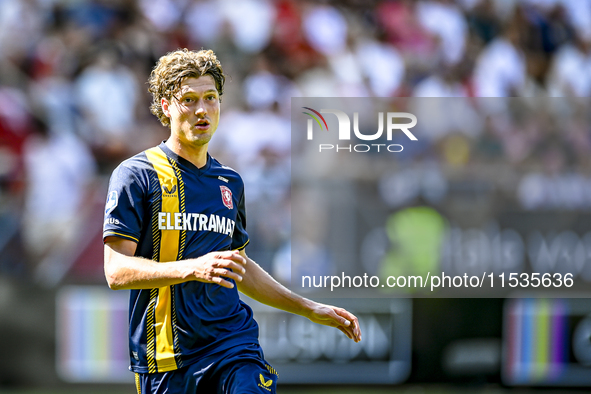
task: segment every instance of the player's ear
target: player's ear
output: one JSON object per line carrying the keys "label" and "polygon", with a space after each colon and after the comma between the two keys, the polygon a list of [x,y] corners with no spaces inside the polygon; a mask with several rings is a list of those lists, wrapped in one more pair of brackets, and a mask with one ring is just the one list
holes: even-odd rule
{"label": "player's ear", "polygon": [[169,107],[169,103],[168,99],[164,98],[161,98],[161,105],[163,112],[165,116],[170,117]]}

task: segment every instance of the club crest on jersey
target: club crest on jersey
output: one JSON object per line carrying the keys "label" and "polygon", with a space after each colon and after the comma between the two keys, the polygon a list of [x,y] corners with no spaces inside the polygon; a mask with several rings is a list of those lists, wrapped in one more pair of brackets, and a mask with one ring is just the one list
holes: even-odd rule
{"label": "club crest on jersey", "polygon": [[221,192],[223,204],[229,209],[233,209],[232,194],[231,190],[227,187],[222,185],[220,185]]}
{"label": "club crest on jersey", "polygon": [[173,195],[175,194],[177,190],[177,186],[172,178],[165,180],[162,185],[162,189],[164,194],[169,195]]}

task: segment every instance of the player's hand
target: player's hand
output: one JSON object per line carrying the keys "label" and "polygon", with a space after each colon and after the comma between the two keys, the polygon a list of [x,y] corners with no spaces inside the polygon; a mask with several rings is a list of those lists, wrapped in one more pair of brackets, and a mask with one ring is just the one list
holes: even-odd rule
{"label": "player's hand", "polygon": [[316,303],[308,317],[312,322],[338,328],[341,331],[349,338],[357,342],[361,341],[361,333],[358,320],[356,316],[342,308],[324,304]]}
{"label": "player's hand", "polygon": [[237,251],[224,251],[220,252],[212,252],[195,259],[184,260],[189,264],[189,267],[192,271],[191,275],[195,280],[207,283],[215,283],[227,288],[233,288],[234,284],[226,279],[231,279],[237,282],[242,281],[242,276],[246,272],[245,268],[246,262],[245,258]]}

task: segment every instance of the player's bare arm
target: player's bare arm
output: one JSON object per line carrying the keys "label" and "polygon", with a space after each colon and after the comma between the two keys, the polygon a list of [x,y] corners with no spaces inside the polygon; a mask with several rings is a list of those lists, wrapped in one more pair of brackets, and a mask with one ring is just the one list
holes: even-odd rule
{"label": "player's bare arm", "polygon": [[285,311],[303,316],[316,323],[338,328],[341,331],[348,337],[356,342],[361,341],[361,333],[357,317],[344,309],[329,305],[322,304],[305,298],[293,293],[275,280],[255,262],[247,256],[243,249],[240,253],[244,258],[246,263],[246,272],[243,276],[243,280],[237,283],[239,291],[252,298],[262,303]]}
{"label": "player's bare arm", "polygon": [[104,268],[107,281],[111,289],[146,289],[163,287],[194,280],[209,283],[215,283],[228,288],[233,288],[234,284],[226,279],[232,279],[237,282],[241,281],[245,271],[246,259],[236,251],[212,252],[198,258],[165,263],[161,263],[139,257],[134,256],[137,246],[134,241],[116,237],[106,237],[104,251]]}

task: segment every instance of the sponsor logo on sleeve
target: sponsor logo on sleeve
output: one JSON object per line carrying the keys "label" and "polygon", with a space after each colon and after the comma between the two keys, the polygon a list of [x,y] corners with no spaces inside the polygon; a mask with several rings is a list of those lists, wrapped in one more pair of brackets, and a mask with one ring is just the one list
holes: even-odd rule
{"label": "sponsor logo on sleeve", "polygon": [[117,191],[113,191],[109,193],[106,204],[105,210],[105,214],[107,215],[111,213],[116,207],[118,203],[118,195]]}

